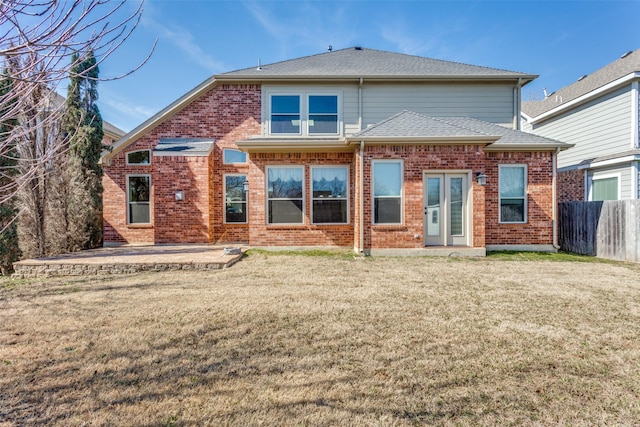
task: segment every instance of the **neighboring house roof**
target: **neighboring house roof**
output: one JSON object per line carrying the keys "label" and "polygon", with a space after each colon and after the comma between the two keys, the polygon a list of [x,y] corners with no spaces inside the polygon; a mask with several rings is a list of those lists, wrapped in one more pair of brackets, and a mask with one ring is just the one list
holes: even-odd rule
{"label": "neighboring house roof", "polygon": [[589,75],[584,76],[574,83],[558,90],[547,97],[543,100],[522,102],[522,112],[531,118],[534,118],[566,104],[629,75],[640,72],[640,49],[624,54],[617,60],[611,63]]}
{"label": "neighboring house roof", "polygon": [[214,139],[186,138],[161,138],[153,151],[153,156],[205,156],[209,154],[214,144]]}
{"label": "neighboring house roof", "polygon": [[[104,134],[114,140],[117,140],[123,137],[127,133],[120,129],[106,120],[103,120],[103,130]],[[63,108],[66,104],[66,98],[56,92],[52,91],[50,97],[51,103],[52,103],[51,107],[56,109]]]}
{"label": "neighboring house roof", "polygon": [[407,111],[403,111],[354,135],[348,139],[355,142],[359,140],[371,140],[410,139],[423,140],[436,139],[445,140],[476,141],[489,143],[485,150],[530,150],[556,148],[567,149],[574,145],[512,129],[480,120],[466,117],[429,117],[418,113]]}
{"label": "neighboring house roof", "polygon": [[426,79],[466,79],[470,78],[497,79],[523,79],[523,84],[536,78],[536,75],[429,58],[397,53],[357,47],[348,48],[300,58],[228,72],[215,76],[218,79],[283,79],[354,78],[397,79],[401,78]]}

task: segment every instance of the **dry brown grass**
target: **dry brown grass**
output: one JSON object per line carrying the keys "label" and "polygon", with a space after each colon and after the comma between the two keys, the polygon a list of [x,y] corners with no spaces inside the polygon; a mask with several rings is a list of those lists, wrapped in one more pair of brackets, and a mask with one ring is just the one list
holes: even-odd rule
{"label": "dry brown grass", "polygon": [[0,425],[353,425],[357,426],[454,425],[636,425],[640,417],[640,278],[637,267],[619,264],[532,261],[390,258],[308,257],[257,253],[226,270],[213,272],[155,273],[97,279],[93,277],[0,283]]}

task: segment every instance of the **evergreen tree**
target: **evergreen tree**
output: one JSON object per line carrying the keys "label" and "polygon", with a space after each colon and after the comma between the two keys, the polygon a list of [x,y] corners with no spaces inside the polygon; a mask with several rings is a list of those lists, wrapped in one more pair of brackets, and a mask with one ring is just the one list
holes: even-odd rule
{"label": "evergreen tree", "polygon": [[[14,197],[10,197],[7,202],[0,205],[0,270],[4,276],[8,274],[13,270],[12,263],[20,259],[21,253],[19,246],[16,221],[17,210]],[[16,168],[18,153],[15,144],[6,144],[0,143],[4,150],[0,155],[0,191],[10,191],[11,184],[16,174]],[[10,134],[18,122],[16,118],[7,118],[11,115],[4,112],[0,112],[0,117],[5,117],[6,119],[0,123],[0,142],[6,142]],[[13,83],[6,70],[0,78],[0,99],[10,93]],[[11,108],[11,103],[6,103],[7,108]]]}
{"label": "evergreen tree", "polygon": [[[77,54],[73,54],[70,81],[67,98],[67,109],[64,121],[64,129],[68,136],[69,160],[68,164],[71,183],[75,185],[83,185],[85,192],[84,200],[80,200],[82,207],[70,206],[72,211],[79,212],[84,208],[84,215],[86,238],[85,248],[100,247],[102,240],[102,170],[98,163],[102,152],[105,148],[102,142],[103,136],[102,119],[97,105],[98,95],[97,86],[99,74],[99,69],[93,51],[89,51],[83,59]],[[67,231],[78,228],[71,225]],[[72,191],[76,195],[76,200],[78,191]],[[79,240],[74,238],[75,243]]]}

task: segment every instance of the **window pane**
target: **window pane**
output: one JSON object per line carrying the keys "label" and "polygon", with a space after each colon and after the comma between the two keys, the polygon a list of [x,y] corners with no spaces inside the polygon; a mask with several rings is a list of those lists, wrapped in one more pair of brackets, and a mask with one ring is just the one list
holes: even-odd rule
{"label": "window pane", "polygon": [[299,95],[277,95],[271,97],[271,103],[272,101],[271,110],[272,114],[289,113],[298,113],[299,115],[300,109]]}
{"label": "window pane", "polygon": [[525,175],[524,177],[525,168],[521,166],[517,166],[513,167],[500,167],[500,197],[524,197],[525,193]]}
{"label": "window pane", "polygon": [[592,193],[592,197],[593,201],[614,200],[618,200],[618,177],[612,177],[610,178],[598,179],[594,179],[592,182],[593,189]]}
{"label": "window pane", "polygon": [[331,197],[338,198],[347,198],[347,175],[348,169],[345,167],[337,167],[335,168],[312,168],[312,186],[313,198]]}
{"label": "window pane", "polygon": [[150,188],[150,177],[146,176],[142,176],[138,177],[129,177],[129,202],[149,202]]}
{"label": "window pane", "polygon": [[401,223],[401,198],[374,198],[374,223],[379,224],[388,223],[397,224]]}
{"label": "window pane", "polygon": [[300,123],[299,116],[289,115],[283,115],[279,116],[272,116],[271,127],[271,133],[291,133],[295,134],[300,133]]}
{"label": "window pane", "polygon": [[381,196],[400,196],[402,187],[401,162],[391,162],[389,163],[374,163],[373,167],[374,183],[374,197]]}
{"label": "window pane", "polygon": [[270,200],[268,203],[268,209],[269,213],[268,220],[269,224],[286,223],[303,223],[302,206],[302,200]]}
{"label": "window pane", "polygon": [[247,163],[247,154],[239,150],[231,149],[224,149],[223,154],[224,152],[224,156],[223,163]]}
{"label": "window pane", "polygon": [[226,198],[227,202],[234,201],[246,201],[246,194],[244,190],[244,183],[246,180],[246,175],[240,175],[236,176],[226,176],[225,178]]}
{"label": "window pane", "polygon": [[150,150],[144,150],[142,151],[138,151],[127,154],[127,163],[132,164],[137,164],[146,165],[150,164]]}
{"label": "window pane", "polygon": [[338,110],[337,103],[337,96],[333,95],[316,95],[312,96],[309,96],[309,114],[337,114]]}
{"label": "window pane", "polygon": [[129,210],[130,217],[129,218],[129,223],[134,224],[138,223],[145,224],[150,223],[150,208],[149,203],[137,203],[133,202],[135,203],[130,203]]}
{"label": "window pane", "polygon": [[233,222],[238,222],[243,223],[247,222],[246,203],[231,203],[227,201],[226,206],[226,222],[230,223]]}
{"label": "window pane", "polygon": [[309,115],[309,134],[334,134],[338,132],[337,116],[329,115]]}
{"label": "window pane", "polygon": [[327,199],[325,200],[313,200],[313,223],[347,223],[347,200],[335,200]]}
{"label": "window pane", "polygon": [[525,203],[523,199],[502,199],[500,208],[501,220],[503,222],[524,222],[525,215],[524,208]]}
{"label": "window pane", "polygon": [[459,236],[463,235],[463,199],[462,178],[450,178],[450,213],[451,235],[454,236]]}
{"label": "window pane", "polygon": [[302,198],[303,191],[302,180],[303,171],[302,168],[268,168],[268,198]]}

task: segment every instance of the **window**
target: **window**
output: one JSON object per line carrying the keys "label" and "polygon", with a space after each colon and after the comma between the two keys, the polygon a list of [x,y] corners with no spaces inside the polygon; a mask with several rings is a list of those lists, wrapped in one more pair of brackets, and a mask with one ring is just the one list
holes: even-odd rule
{"label": "window", "polygon": [[619,199],[618,195],[619,181],[617,176],[608,176],[610,177],[594,178],[592,180],[592,201],[617,200]]}
{"label": "window", "polygon": [[373,161],[373,194],[374,198],[373,215],[373,224],[402,224],[402,198],[403,176],[403,166],[402,161],[380,161]]}
{"label": "window", "polygon": [[338,97],[335,95],[310,95],[308,98],[308,134],[338,134]]}
{"label": "window", "polygon": [[276,134],[300,134],[300,95],[271,95],[271,133]]}
{"label": "window", "polygon": [[151,159],[150,150],[138,150],[140,151],[135,151],[127,153],[126,164],[129,165],[148,165],[151,163]]}
{"label": "window", "polygon": [[151,222],[150,217],[150,199],[151,179],[150,175],[131,175],[127,177],[128,213],[128,224],[148,224]]}
{"label": "window", "polygon": [[526,178],[527,174],[526,165],[501,165],[499,168],[499,182],[500,216],[500,222],[505,223],[522,223],[526,222],[527,201],[526,198]]}
{"label": "window", "polygon": [[223,149],[223,164],[243,163],[247,163],[247,154],[239,150],[231,149]]}
{"label": "window", "polygon": [[276,167],[267,167],[267,224],[303,224],[304,197],[303,182],[304,168],[300,166],[280,166]]}
{"label": "window", "polygon": [[333,166],[329,167],[311,167],[312,209],[312,222],[316,224],[341,224],[348,223],[348,182],[349,170],[347,166]]}
{"label": "window", "polygon": [[246,180],[246,175],[225,175],[225,179],[224,183],[225,187],[224,191],[225,197],[225,223],[247,223],[247,205],[246,194],[244,190],[244,184]]}

